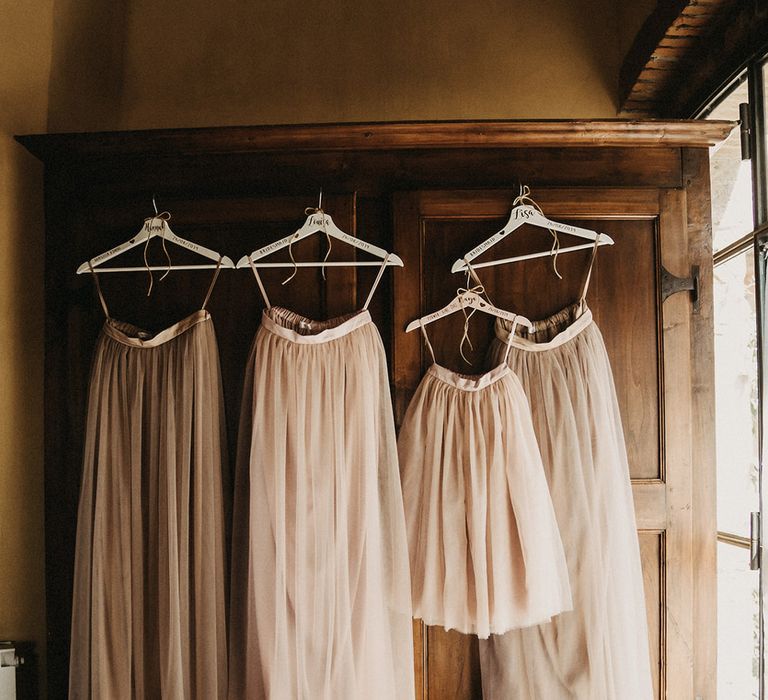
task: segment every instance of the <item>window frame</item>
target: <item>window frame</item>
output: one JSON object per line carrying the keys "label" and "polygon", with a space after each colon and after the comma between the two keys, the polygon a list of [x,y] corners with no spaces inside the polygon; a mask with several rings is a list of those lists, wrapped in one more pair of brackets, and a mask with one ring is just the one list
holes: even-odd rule
{"label": "window frame", "polygon": [[[764,506],[768,501],[764,493],[768,486],[768,474],[764,480],[765,459],[768,455],[768,446],[764,446],[768,416],[768,386],[766,382],[768,375],[768,350],[765,346],[767,301],[765,295],[768,266],[766,259],[768,252],[768,150],[766,87],[764,83],[768,81],[768,45],[749,57],[718,86],[700,108],[691,117],[704,120],[730,93],[744,82],[748,82],[748,132],[753,199],[753,230],[720,250],[713,252],[713,268],[753,249],[755,265],[758,408],[758,459],[759,477],[758,494],[760,519],[759,536],[759,581],[758,624],[759,646],[759,697],[763,700],[766,696],[766,607],[768,596],[768,556],[764,557],[764,535],[768,530],[763,521]],[[734,546],[750,548],[750,541],[732,534],[718,532],[718,541]]]}

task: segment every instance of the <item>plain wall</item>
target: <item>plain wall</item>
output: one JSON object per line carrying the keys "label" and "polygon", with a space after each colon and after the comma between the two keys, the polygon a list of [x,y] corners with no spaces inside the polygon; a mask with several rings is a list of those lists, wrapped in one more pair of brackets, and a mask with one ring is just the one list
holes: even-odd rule
{"label": "plain wall", "polygon": [[113,0],[109,3],[78,0],[56,0],[53,66],[50,90],[50,130],[63,131],[280,123],[453,119],[564,118],[615,118],[619,66],[633,35],[653,6],[652,0],[628,4],[612,0],[478,0],[471,2],[424,0],[381,2],[263,0],[259,2],[191,0]]}
{"label": "plain wall", "polygon": [[0,639],[34,642],[44,664],[45,632],[43,474],[43,275],[44,271],[42,165],[13,140],[14,134],[46,130],[48,107],[48,85],[52,45],[52,0],[22,4],[12,0],[0,0],[0,177],[0,408]]}

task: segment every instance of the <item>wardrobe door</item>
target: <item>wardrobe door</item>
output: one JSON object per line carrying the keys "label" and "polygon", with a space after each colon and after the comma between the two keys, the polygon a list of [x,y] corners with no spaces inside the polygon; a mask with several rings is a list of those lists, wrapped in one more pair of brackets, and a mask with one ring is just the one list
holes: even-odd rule
{"label": "wardrobe door", "polygon": [[[707,356],[691,359],[693,305],[688,294],[675,295],[663,302],[660,281],[661,264],[678,276],[688,271],[694,246],[688,239],[685,190],[662,189],[536,189],[532,194],[548,217],[610,234],[616,244],[598,249],[587,300],[603,335],[612,366],[625,433],[640,541],[655,697],[693,698],[694,625],[713,625],[715,619],[694,619],[694,528],[696,520],[714,522],[714,512],[694,514],[692,466],[693,362],[707,362]],[[397,194],[393,199],[394,249],[401,253],[406,267],[396,272],[393,347],[396,419],[399,426],[409,401],[430,360],[418,332],[404,334],[405,323],[446,304],[467,281],[465,274],[449,272],[454,261],[504,226],[517,191],[427,191]],[[534,319],[543,318],[578,299],[591,250],[477,270],[492,303]],[[482,697],[477,639],[414,622],[418,698],[422,700],[465,700]],[[483,359],[492,335],[494,318],[477,312],[468,323],[473,349],[464,346],[471,367],[458,354],[465,318],[459,313],[429,327],[438,362],[460,372],[477,373],[485,370]],[[550,232],[526,225],[479,257],[477,262],[548,249],[554,244]],[[708,554],[697,562],[697,576],[710,577]],[[715,543],[697,534],[696,549],[707,554]],[[561,247],[584,241],[560,233]],[[698,601],[699,609],[712,609]]]}

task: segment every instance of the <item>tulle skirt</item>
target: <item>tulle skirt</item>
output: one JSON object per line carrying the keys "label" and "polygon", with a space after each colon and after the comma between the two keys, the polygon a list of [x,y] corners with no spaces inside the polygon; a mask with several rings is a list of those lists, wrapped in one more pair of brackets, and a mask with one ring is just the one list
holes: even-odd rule
{"label": "tulle skirt", "polygon": [[223,404],[217,345],[209,313],[201,310],[155,336],[110,318],[106,323],[95,350],[90,383],[81,492],[79,505],[74,580],[69,698],[87,699],[170,698],[177,700],[222,698],[226,696],[227,668],[224,501],[222,483],[222,462],[225,455]]}
{"label": "tulle skirt", "polygon": [[230,698],[254,698],[324,700],[401,700],[414,697],[413,652],[407,544],[386,362],[382,341],[367,311],[326,322],[311,321],[275,306],[266,312],[254,341],[247,369],[241,418],[236,489]]}
{"label": "tulle skirt", "polygon": [[398,441],[411,564],[414,615],[427,623],[483,637],[547,621],[552,616],[571,608],[570,587],[563,549],[531,421],[529,407],[519,380],[505,364],[477,377],[462,376],[434,363],[425,375],[408,408]]}
{"label": "tulle skirt", "polygon": [[[484,697],[488,700],[570,699],[589,700],[649,700],[652,696],[648,637],[640,557],[625,444],[612,374],[603,340],[589,310],[578,316],[576,305],[536,324],[531,335],[512,338],[507,362],[520,379],[531,406],[532,417],[567,558],[574,610],[555,617],[550,624],[513,631],[481,643],[480,649]],[[503,357],[510,334],[507,323],[499,320],[489,363],[494,364]]]}

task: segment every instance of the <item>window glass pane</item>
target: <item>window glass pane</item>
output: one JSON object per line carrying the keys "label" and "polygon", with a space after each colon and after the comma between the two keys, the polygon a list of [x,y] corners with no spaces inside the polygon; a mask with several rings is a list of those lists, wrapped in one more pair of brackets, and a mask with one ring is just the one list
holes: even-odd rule
{"label": "window glass pane", "polygon": [[718,666],[717,670],[718,698],[758,698],[759,658],[758,627],[758,572],[749,570],[749,550],[722,543],[718,543]]}
{"label": "window glass pane", "polygon": [[[735,128],[726,140],[710,150],[710,166],[712,197],[713,248],[717,252],[753,230],[753,204],[751,170],[750,160],[742,161],[741,156],[739,129]],[[743,81],[719,103],[706,118],[710,119],[738,121],[739,117],[739,104],[748,102],[748,82]]]}
{"label": "window glass pane", "polygon": [[749,250],[717,266],[714,272],[715,368],[717,467],[717,510],[718,530],[748,537],[750,511],[758,511],[758,406],[756,308],[754,264],[754,252]]}

